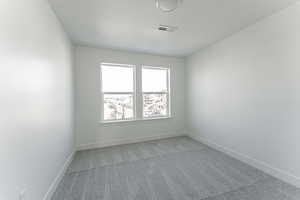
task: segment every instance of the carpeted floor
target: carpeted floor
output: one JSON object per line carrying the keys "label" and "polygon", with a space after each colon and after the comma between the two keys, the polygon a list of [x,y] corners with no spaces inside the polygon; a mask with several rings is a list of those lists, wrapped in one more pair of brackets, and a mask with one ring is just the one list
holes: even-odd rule
{"label": "carpeted floor", "polygon": [[105,148],[78,152],[54,195],[53,200],[199,200],[203,199],[208,200],[300,200],[300,190],[224,154],[210,148],[187,137],[177,137],[168,139]]}

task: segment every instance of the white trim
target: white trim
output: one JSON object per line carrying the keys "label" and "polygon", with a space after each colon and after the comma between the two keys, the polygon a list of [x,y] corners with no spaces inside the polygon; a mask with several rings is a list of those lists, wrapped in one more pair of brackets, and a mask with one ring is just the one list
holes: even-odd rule
{"label": "white trim", "polygon": [[149,117],[145,117],[141,119],[139,120],[141,121],[153,120],[166,119],[170,119],[173,117],[170,115],[158,115],[156,116]]}
{"label": "white trim", "polygon": [[118,139],[104,142],[100,141],[93,143],[79,145],[77,148],[78,151],[83,150],[93,149],[106,147],[119,145],[136,143],[141,142],[143,142],[155,140],[169,138],[181,136],[186,136],[182,133],[177,133],[173,134],[163,134],[154,136],[140,137],[128,139]]}
{"label": "white trim", "polygon": [[154,66],[146,65],[142,65],[142,68],[151,69],[165,70],[169,70],[170,68],[171,67],[159,66]]}
{"label": "white trim", "polygon": [[168,73],[167,76],[168,92],[168,96],[167,94],[168,101],[167,99],[168,103],[168,108],[167,112],[168,110],[168,115],[172,116],[170,115],[172,115],[171,104],[171,65],[170,65],[168,70],[167,73]]}
{"label": "white trim", "polygon": [[144,94],[168,94],[170,92],[166,91],[168,92],[141,92]]}
{"label": "white trim", "polygon": [[191,135],[189,134],[188,136],[210,147],[218,150],[247,164],[264,172],[281,180],[297,187],[300,188],[300,177],[298,177],[286,171],[276,168],[265,162],[250,157],[250,156],[240,153],[237,152],[231,149],[218,144],[214,142],[208,140],[198,135]]}
{"label": "white trim", "polygon": [[67,159],[57,175],[51,184],[43,199],[44,200],[51,200],[51,199],[55,192],[58,186],[65,174],[67,170],[73,159],[76,152],[77,151],[73,151],[69,157]]}
{"label": "white trim", "polygon": [[133,119],[117,120],[110,120],[110,121],[108,120],[100,121],[101,124],[106,124],[121,123],[131,122],[144,121],[153,120],[157,120],[172,119],[172,116],[161,116],[157,117],[145,118],[138,119],[134,119],[133,117]]}
{"label": "white trim", "polygon": [[133,64],[127,64],[115,63],[101,62],[101,65],[104,65],[116,67],[126,67],[130,68],[136,66]]}
{"label": "white trim", "polygon": [[133,95],[134,92],[102,92],[104,96],[105,95]]}

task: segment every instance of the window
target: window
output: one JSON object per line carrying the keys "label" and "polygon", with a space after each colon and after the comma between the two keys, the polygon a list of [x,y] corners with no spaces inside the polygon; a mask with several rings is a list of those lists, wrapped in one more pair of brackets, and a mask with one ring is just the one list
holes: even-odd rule
{"label": "window", "polygon": [[136,67],[132,65],[119,64],[101,63],[101,84],[102,92],[101,90],[102,100],[102,121],[106,122],[117,121],[139,120],[170,117],[170,97],[169,90],[170,86],[169,79],[170,68],[152,67],[146,66]]}
{"label": "window", "polygon": [[146,118],[165,117],[169,116],[169,68],[162,68],[148,67],[144,66],[142,69],[142,82],[143,104],[143,117]]}
{"label": "window", "polygon": [[128,65],[106,64],[102,64],[101,67],[102,88],[103,104],[103,120],[109,121],[118,120],[127,120],[135,118],[135,96],[134,77],[135,67]]}

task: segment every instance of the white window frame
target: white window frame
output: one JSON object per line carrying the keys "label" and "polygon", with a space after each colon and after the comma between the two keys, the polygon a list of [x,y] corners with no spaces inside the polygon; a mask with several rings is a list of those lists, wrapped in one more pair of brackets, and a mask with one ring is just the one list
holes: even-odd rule
{"label": "white window frame", "polygon": [[[145,92],[141,91],[142,105],[142,115],[143,119],[153,119],[170,118],[171,116],[171,106],[170,83],[170,72],[171,68],[169,67],[159,67],[143,65],[141,70],[144,69],[150,69],[165,70],[167,71],[166,76],[167,76],[166,78],[167,84],[166,82],[167,87],[167,91],[165,92]],[[166,94],[167,98],[167,114],[165,115],[157,116],[145,117],[144,114],[144,107],[143,102],[144,104],[144,94]],[[141,74],[141,83],[142,85],[142,80],[143,76]]]}
{"label": "white window frame", "polygon": [[[171,108],[171,70],[171,66],[165,67],[159,67],[148,65],[123,64],[116,63],[102,62],[100,65],[100,90],[101,108],[101,112],[100,123],[106,124],[126,122],[142,121],[147,120],[172,119]],[[102,75],[102,65],[106,65],[120,67],[126,67],[133,68],[133,92],[103,92]],[[133,94],[133,117],[125,119],[107,120],[104,119],[104,94]],[[167,70],[167,75],[166,79],[167,83],[167,92],[142,92],[142,68],[151,69],[158,69]],[[144,95],[142,94],[167,94],[167,115],[148,117],[144,117],[144,110],[143,101]]]}
{"label": "white window frame", "polygon": [[[108,63],[107,63],[101,63],[100,68],[100,78],[101,92],[100,90],[101,96],[101,122],[107,123],[111,122],[115,122],[130,121],[135,120],[137,115],[136,110],[136,94],[137,96],[136,87],[136,67],[135,65],[127,64]],[[133,70],[133,92],[103,92],[102,73],[102,65],[107,65],[113,67],[121,67],[132,68]],[[113,94],[118,94],[122,95],[123,94],[132,95],[133,107],[133,116],[132,118],[120,119],[112,120],[108,120],[104,119],[104,95],[115,95]]]}

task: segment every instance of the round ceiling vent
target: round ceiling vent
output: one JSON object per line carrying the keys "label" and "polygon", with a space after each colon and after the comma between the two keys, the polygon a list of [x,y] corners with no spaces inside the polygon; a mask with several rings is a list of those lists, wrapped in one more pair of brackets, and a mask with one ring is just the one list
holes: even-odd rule
{"label": "round ceiling vent", "polygon": [[177,9],[182,2],[182,0],[156,0],[156,7],[165,12],[171,12]]}

